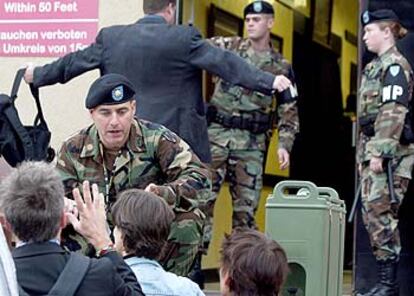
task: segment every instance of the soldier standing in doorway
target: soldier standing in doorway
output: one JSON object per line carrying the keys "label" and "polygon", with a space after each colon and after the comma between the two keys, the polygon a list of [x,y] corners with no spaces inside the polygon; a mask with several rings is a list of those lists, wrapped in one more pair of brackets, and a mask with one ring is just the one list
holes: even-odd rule
{"label": "soldier standing in doorway", "polygon": [[[278,154],[280,169],[286,169],[289,165],[290,152],[299,126],[297,103],[297,93],[293,72],[291,66],[284,57],[273,48],[270,39],[270,32],[274,23],[274,9],[270,3],[263,1],[255,1],[244,8],[244,16],[248,37],[244,39],[239,37],[215,37],[210,40],[217,46],[233,51],[250,63],[263,70],[276,75],[285,75],[291,82],[291,87],[275,95],[267,95],[234,85],[222,79],[217,80],[214,92],[209,105],[207,117],[209,122],[208,130],[212,156],[213,182],[213,194],[207,202],[205,210],[208,222],[205,231],[204,245],[207,249],[211,239],[214,204],[221,186],[227,174],[230,184],[230,191],[233,202],[233,227],[243,227],[256,228],[254,216],[258,203],[262,186],[263,167],[266,147],[273,128],[274,118],[277,114],[277,126],[279,134]],[[274,101],[277,97],[277,109]]]}
{"label": "soldier standing in doorway", "polygon": [[407,32],[401,25],[397,16],[392,10],[383,9],[371,12],[367,11],[362,14],[362,23],[364,27],[363,39],[368,50],[378,55],[363,69],[361,85],[359,92],[359,121],[360,129],[357,152],[357,161],[362,184],[362,212],[364,223],[368,232],[373,252],[377,262],[378,278],[377,284],[367,293],[356,295],[365,296],[399,296],[397,280],[397,265],[401,248],[398,227],[398,212],[409,182],[414,161],[414,152],[413,137],[411,125],[411,102],[413,83],[413,73],[411,67],[405,57],[400,53],[395,45],[397,39],[402,38]]}

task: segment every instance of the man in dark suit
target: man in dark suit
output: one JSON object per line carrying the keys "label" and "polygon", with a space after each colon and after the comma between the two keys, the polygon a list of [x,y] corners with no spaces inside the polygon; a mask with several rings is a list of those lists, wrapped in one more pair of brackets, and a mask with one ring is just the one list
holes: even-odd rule
{"label": "man in dark suit", "polygon": [[[77,220],[73,201],[65,200],[64,195],[64,190],[60,175],[52,165],[40,162],[28,162],[21,165],[2,181],[0,194],[1,208],[6,221],[6,225],[14,234],[17,238],[16,247],[12,253],[16,268],[18,282],[23,291],[30,295],[47,295],[58,280],[67,263],[72,255],[60,247],[59,242],[60,233],[69,217],[77,231],[81,232],[97,250],[98,259],[89,259],[86,272],[74,295],[78,296],[83,295],[144,295],[134,274],[115,250],[108,233],[105,219],[91,219],[97,215],[105,217],[105,212],[103,198],[99,194],[96,185],[92,186],[93,194],[93,201],[90,192],[89,183],[85,182],[83,188],[85,203],[79,208],[80,220]],[[65,284],[64,291],[70,290],[74,282],[69,281]],[[74,194],[80,197],[79,190],[75,189]]]}
{"label": "man in dark suit", "polygon": [[195,27],[175,25],[176,0],[143,0],[145,16],[135,24],[108,27],[101,30],[93,44],[83,50],[71,53],[49,64],[37,68],[28,67],[25,76],[26,82],[32,82],[37,87],[59,83],[64,83],[85,72],[94,69],[99,69],[101,74],[114,73],[122,74],[134,84],[137,91],[137,114],[139,118],[162,124],[176,133],[188,143],[203,162],[209,163],[211,159],[202,93],[202,69],[206,70],[231,83],[269,94],[275,89],[283,92],[292,82],[282,75],[277,76],[258,70],[233,53],[215,47],[205,41]]}

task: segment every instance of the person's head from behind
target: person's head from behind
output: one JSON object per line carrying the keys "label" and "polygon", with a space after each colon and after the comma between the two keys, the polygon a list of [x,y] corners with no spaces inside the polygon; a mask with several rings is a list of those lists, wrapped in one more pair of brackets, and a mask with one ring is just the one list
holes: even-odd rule
{"label": "person's head from behind", "polygon": [[361,15],[361,21],[364,27],[363,41],[364,41],[368,50],[372,52],[377,54],[381,54],[391,46],[393,46],[398,39],[403,38],[407,34],[407,30],[401,26],[398,16],[390,9],[380,9],[372,12],[366,11]]}
{"label": "person's head from behind", "polygon": [[145,14],[149,15],[153,14],[157,14],[163,16],[167,22],[169,24],[173,24],[175,23],[176,13],[176,1],[178,0],[144,0],[143,3],[143,9]]}
{"label": "person's head from behind", "polygon": [[66,219],[64,213],[64,188],[59,174],[56,170],[53,165],[42,162],[24,162],[10,173],[1,183],[0,202],[2,211],[6,220],[6,224],[18,239],[23,242],[44,242],[58,237],[60,230],[66,225]]}
{"label": "person's head from behind", "polygon": [[278,243],[255,230],[249,229],[236,228],[230,235],[226,235],[222,243],[221,256],[220,281],[221,294],[225,296],[234,295],[242,295],[277,296],[286,278],[288,271],[288,266],[286,254],[282,248]]}
{"label": "person's head from behind", "polygon": [[128,140],[131,127],[134,117],[136,108],[135,95],[135,91],[131,82],[125,77],[119,74],[106,74],[94,81],[89,90],[85,103],[90,112],[91,117],[97,129],[100,140],[106,149],[116,151],[123,147]]}
{"label": "person's head from behind", "polygon": [[271,4],[265,1],[254,1],[245,7],[244,12],[244,19],[248,36],[251,40],[255,41],[259,41],[265,38],[269,38],[269,34],[274,24],[274,10]]}
{"label": "person's head from behind", "polygon": [[170,227],[174,218],[174,213],[163,199],[152,193],[138,189],[130,189],[120,193],[111,209],[113,220],[115,227],[114,232],[116,248],[121,253],[143,257],[154,260],[158,260],[162,254],[163,247],[166,243],[170,231]]}

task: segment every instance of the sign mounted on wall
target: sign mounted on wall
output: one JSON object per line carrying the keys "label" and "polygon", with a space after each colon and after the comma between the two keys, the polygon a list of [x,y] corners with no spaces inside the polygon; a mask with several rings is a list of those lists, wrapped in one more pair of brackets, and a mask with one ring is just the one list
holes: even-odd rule
{"label": "sign mounted on wall", "polygon": [[57,1],[47,0],[0,0],[0,56],[7,57],[58,57],[77,50],[84,48],[93,42],[96,36],[98,27],[98,0],[61,0]]}

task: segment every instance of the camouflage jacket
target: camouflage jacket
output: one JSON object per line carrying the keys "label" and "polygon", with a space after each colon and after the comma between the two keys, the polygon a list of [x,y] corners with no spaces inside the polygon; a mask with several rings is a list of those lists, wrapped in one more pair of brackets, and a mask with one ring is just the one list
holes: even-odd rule
{"label": "camouflage jacket", "polygon": [[[363,71],[359,95],[359,120],[361,125],[362,119],[372,115],[374,119],[374,136],[368,136],[360,130],[357,151],[357,163],[371,160],[372,156],[389,158],[407,155],[414,153],[414,144],[404,145],[400,144],[400,140],[402,133],[406,116],[408,112],[408,107],[411,103],[413,84],[413,72],[408,62],[396,47],[392,47],[387,52],[376,58],[366,65]],[[393,77],[399,74],[394,72],[393,67],[397,70],[401,68],[404,75],[401,74],[405,86],[402,92],[409,96],[407,104],[400,103],[394,94],[392,89],[387,89],[385,85],[384,79],[389,71]]]}
{"label": "camouflage jacket", "polygon": [[[231,115],[239,115],[249,117],[249,113],[256,112],[269,115],[276,116],[279,140],[279,147],[284,148],[291,151],[295,136],[299,130],[299,120],[296,99],[288,102],[283,102],[282,98],[278,95],[274,96],[267,95],[238,86],[218,78],[216,82],[214,93],[210,101],[219,111]],[[249,39],[244,39],[240,37],[214,37],[210,40],[215,46],[235,52],[249,63],[263,70],[271,73],[275,75],[285,75],[295,84],[293,71],[291,66],[283,56],[272,49],[262,54],[257,54],[252,47]],[[245,131],[246,140],[252,143],[264,142],[264,135],[252,135],[247,131]],[[275,108],[278,97],[280,99],[277,105],[277,113]],[[296,93],[296,85],[294,90]]]}
{"label": "camouflage jacket", "polygon": [[204,199],[209,195],[211,188],[211,179],[209,171],[200,161],[190,149],[188,145],[175,134],[163,126],[143,120],[133,120],[128,141],[116,159],[107,179],[108,171],[104,167],[104,162],[101,153],[101,146],[95,124],[82,130],[64,142],[58,155],[57,167],[62,176],[67,196],[71,197],[71,190],[85,180],[89,180],[91,184],[96,182],[101,192],[105,193],[107,202],[112,203],[115,199],[117,193],[125,189],[134,188],[144,189],[148,184],[153,183],[160,186],[161,194],[169,204],[175,206],[175,210],[184,211],[191,210],[198,206],[199,201]]}

